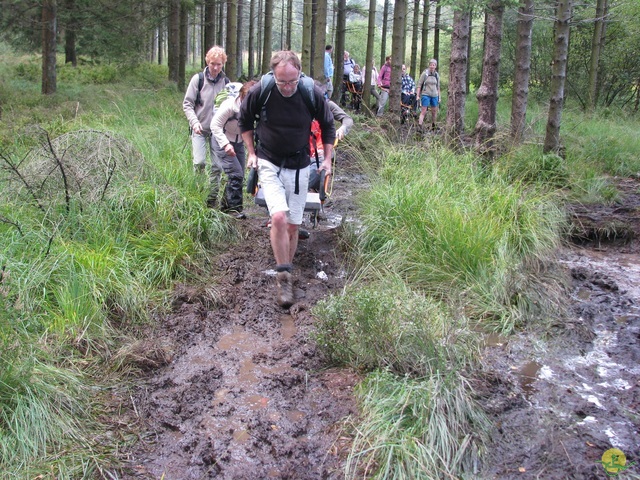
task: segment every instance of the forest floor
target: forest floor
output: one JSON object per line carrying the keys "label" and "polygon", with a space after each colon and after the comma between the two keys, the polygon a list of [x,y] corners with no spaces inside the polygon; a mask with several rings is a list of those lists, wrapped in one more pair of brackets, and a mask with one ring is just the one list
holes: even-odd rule
{"label": "forest floor", "polygon": [[[327,367],[313,339],[314,328],[313,305],[330,294],[339,294],[347,279],[348,266],[341,250],[339,231],[343,223],[355,221],[354,192],[368,186],[339,153],[333,193],[325,205],[325,218],[299,246],[294,265],[296,303],[288,311],[276,306],[274,265],[269,244],[266,210],[253,204],[246,206],[247,219],[237,221],[244,241],[233,245],[210,266],[215,282],[208,289],[191,285],[178,285],[173,295],[173,308],[169,314],[158,316],[155,329],[149,333],[141,365],[147,365],[146,374],[137,379],[132,397],[122,398],[120,412],[114,423],[134,426],[140,438],[119,478],[181,480],[209,479],[343,479],[342,466],[351,441],[342,426],[345,419],[358,413],[352,390],[361,377],[354,371]],[[569,318],[545,331],[528,331],[508,337],[489,336],[482,361],[483,369],[474,380],[479,402],[495,426],[475,478],[498,479],[586,479],[607,478],[601,462],[604,452],[615,446],[625,453],[629,462],[640,460],[640,257],[640,182],[625,178],[618,183],[625,196],[617,206],[570,206],[574,221],[583,228],[584,241],[559,251],[560,264],[570,279],[567,298]],[[623,236],[604,235],[614,223]],[[640,473],[637,463],[628,472]],[[430,478],[427,471],[416,476]]]}

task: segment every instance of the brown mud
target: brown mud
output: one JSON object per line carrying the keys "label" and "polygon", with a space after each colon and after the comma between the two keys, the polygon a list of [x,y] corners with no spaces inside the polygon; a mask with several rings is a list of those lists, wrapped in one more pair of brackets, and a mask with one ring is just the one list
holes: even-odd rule
{"label": "brown mud", "polygon": [[[360,378],[352,371],[328,368],[313,340],[314,319],[309,309],[319,300],[331,294],[339,294],[346,281],[348,268],[339,244],[339,225],[354,218],[353,193],[366,185],[340,156],[333,192],[325,207],[326,219],[311,231],[310,239],[300,241],[294,264],[296,304],[288,311],[276,306],[272,253],[269,246],[266,209],[251,204],[247,209],[248,218],[237,223],[244,240],[233,245],[210,266],[216,282],[205,288],[182,284],[175,290],[171,314],[157,317],[157,328],[149,334],[146,374],[139,379],[124,416],[136,425],[140,440],[128,454],[129,461],[119,479],[343,479],[341,464],[349,447],[349,435],[341,430],[341,422],[358,411],[351,391]],[[483,462],[471,478],[512,479],[586,479],[607,478],[600,461],[607,448],[619,447],[631,462],[640,460],[640,312],[637,305],[640,300],[640,200],[637,180],[620,181],[625,196],[617,206],[572,206],[569,210],[580,229],[575,238],[579,243],[560,252],[561,265],[569,272],[568,318],[551,326],[551,330],[489,338],[483,359],[484,370],[475,380],[479,401],[495,425]],[[416,478],[437,478],[437,473],[416,472]],[[612,233],[612,223],[622,235]]]}

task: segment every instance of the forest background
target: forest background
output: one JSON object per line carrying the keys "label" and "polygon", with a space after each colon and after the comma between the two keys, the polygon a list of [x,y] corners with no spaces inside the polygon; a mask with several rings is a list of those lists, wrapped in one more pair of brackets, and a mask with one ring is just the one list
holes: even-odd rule
{"label": "forest background", "polygon": [[[528,167],[527,174],[557,187],[570,187],[582,199],[613,200],[617,195],[604,175],[632,175],[638,172],[637,117],[640,100],[640,5],[635,1],[577,3],[565,1],[514,4],[445,2],[326,5],[325,15],[321,3],[151,2],[66,1],[2,1],[1,6],[3,68],[0,77],[1,152],[4,172],[33,158],[28,152],[41,146],[47,151],[68,148],[53,141],[78,129],[108,129],[123,134],[128,141],[116,140],[122,158],[140,159],[129,147],[133,144],[153,166],[141,161],[147,171],[127,170],[103,211],[66,197],[55,203],[51,191],[42,190],[40,199],[56,206],[51,211],[3,188],[0,230],[2,234],[0,387],[2,464],[18,478],[27,471],[34,477],[55,464],[59,478],[88,478],[118,455],[120,445],[99,427],[105,393],[103,387],[127,369],[118,347],[126,334],[111,332],[112,324],[148,319],[149,308],[166,309],[165,291],[175,279],[187,277],[189,268],[233,233],[230,225],[218,217],[212,222],[191,177],[175,165],[186,138],[174,138],[185,124],[179,105],[186,80],[202,67],[206,47],[220,43],[230,55],[225,71],[233,79],[261,74],[272,51],[289,47],[301,53],[305,71],[317,78],[325,43],[334,44],[337,86],[341,77],[340,52],[346,48],[359,63],[382,65],[384,55],[393,54],[394,84],[399,85],[400,64],[406,63],[416,78],[430,57],[438,58],[442,77],[447,140],[456,145],[472,143],[483,154],[495,143],[524,142],[527,156],[513,154],[506,161]],[[398,146],[354,132],[349,140],[362,152],[364,145],[379,144],[385,153],[369,163],[398,162],[417,166],[422,150],[397,158]],[[507,289],[488,307],[478,305],[477,317],[505,321],[496,327],[507,332],[523,320],[515,313],[499,313],[514,291]],[[433,174],[475,185],[467,157],[444,161],[453,171]],[[494,196],[479,188],[473,199],[509,197],[519,209],[523,191],[500,184]],[[483,268],[493,264],[494,238],[487,236],[479,224],[487,255],[467,259]],[[514,243],[530,248],[527,225],[515,225]],[[98,145],[99,136],[72,137],[76,145]],[[395,188],[403,194],[416,174],[407,174]],[[390,112],[399,111],[399,92],[392,91]],[[481,274],[477,285],[499,285],[497,272],[488,282]],[[387,212],[389,197],[370,204]],[[420,259],[415,265],[436,265],[437,251],[432,259]],[[505,269],[519,263],[503,252]],[[561,142],[561,124],[571,142]],[[434,274],[456,271],[448,264]],[[369,249],[385,243],[372,237]],[[570,109],[572,116],[561,119],[562,108]],[[370,302],[370,296],[355,297],[355,302]],[[511,240],[511,229],[498,238]],[[541,150],[562,154],[541,156]],[[531,214],[542,225],[547,220]]]}

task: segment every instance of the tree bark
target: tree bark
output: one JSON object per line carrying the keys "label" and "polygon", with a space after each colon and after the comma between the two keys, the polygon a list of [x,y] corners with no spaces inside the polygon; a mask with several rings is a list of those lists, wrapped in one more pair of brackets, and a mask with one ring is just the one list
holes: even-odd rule
{"label": "tree bark", "polygon": [[287,14],[286,37],[286,47],[289,51],[293,48],[292,43],[292,37],[293,15],[293,0],[287,0]]}
{"label": "tree bark", "polygon": [[439,0],[435,0],[436,5],[434,23],[434,51],[433,58],[439,62],[440,36],[441,18],[441,4]]}
{"label": "tree bark", "polygon": [[244,11],[245,5],[244,0],[238,0],[238,5],[236,43],[236,64],[235,77],[238,81],[242,77],[243,73],[243,60],[244,40],[244,36],[242,32],[244,32]]}
{"label": "tree bark", "polygon": [[[371,74],[372,68],[375,62],[374,57],[374,47],[376,26],[375,21],[377,2],[376,0],[369,0],[368,32],[367,39],[366,59],[363,70],[365,72],[365,76],[363,84],[363,103],[367,108],[370,106],[371,88]],[[365,113],[368,109],[364,109]]]}
{"label": "tree bark", "polygon": [[201,60],[203,65],[206,63],[205,57],[206,53],[211,47],[215,45],[215,17],[216,7],[215,0],[206,0],[205,3],[204,26],[204,44],[202,58]]}
{"label": "tree bark", "polygon": [[249,28],[248,51],[248,77],[252,78],[256,75],[255,68],[256,49],[255,45],[256,29],[255,21],[256,17],[257,1],[259,0],[250,0],[249,17]]}
{"label": "tree bark", "polygon": [[337,0],[336,36],[334,51],[334,75],[332,101],[337,102],[341,95],[344,69],[343,54],[345,47],[346,21],[346,0]]}
{"label": "tree bark", "polygon": [[411,55],[409,69],[411,75],[417,81],[419,72],[416,71],[418,67],[417,62],[417,53],[419,40],[420,26],[420,8],[421,0],[414,0],[413,3],[412,36],[411,47]]}
{"label": "tree bark", "polygon": [[391,113],[400,113],[401,73],[405,55],[406,19],[407,15],[407,0],[395,0],[394,9],[392,41],[392,62],[391,79],[389,95],[388,111]]}
{"label": "tree bark", "polygon": [[262,72],[269,72],[270,62],[272,54],[272,34],[273,16],[274,0],[265,0],[264,7],[264,28],[263,41],[262,64],[261,66]]}
{"label": "tree bark", "polygon": [[57,13],[57,7],[56,0],[43,0],[42,9],[42,78],[41,93],[46,95],[56,93],[57,89],[56,66],[56,53]]}
{"label": "tree bark", "polygon": [[592,112],[595,108],[597,96],[598,76],[598,71],[600,59],[604,45],[603,38],[604,40],[605,13],[607,9],[607,0],[597,0],[593,35],[592,39],[591,52],[589,67],[588,105],[588,110]]}
{"label": "tree bark", "polygon": [[504,4],[502,0],[493,0],[489,6],[486,19],[486,41],[484,53],[482,78],[481,85],[476,95],[479,106],[479,114],[475,129],[475,146],[479,151],[484,152],[491,150],[496,129],[496,118],[501,47],[502,43],[502,29],[504,9]]}
{"label": "tree bark", "polygon": [[464,132],[464,119],[466,95],[466,77],[468,57],[469,11],[464,9],[456,9],[454,13],[453,28],[451,44],[451,53],[449,71],[449,78],[446,123],[446,138],[448,144],[454,147],[457,147]]}
{"label": "tree bark", "polygon": [[570,33],[570,22],[572,14],[572,0],[558,0],[554,29],[555,33],[554,42],[554,50],[552,67],[551,94],[550,103],[543,150],[544,153],[554,152],[561,153],[561,148],[559,134],[562,114],[568,57],[568,48]]}
{"label": "tree bark", "polygon": [[227,0],[227,21],[226,34],[225,51],[227,55],[227,62],[224,71],[231,81],[237,80],[237,52],[238,22],[238,0]]}
{"label": "tree bark", "polygon": [[310,72],[314,79],[323,82],[324,80],[324,54],[326,42],[327,12],[327,0],[317,0],[317,6],[315,30],[315,36],[312,40],[314,46],[312,60],[312,68]]}
{"label": "tree bark", "polygon": [[75,68],[77,65],[76,42],[76,34],[77,24],[75,10],[75,0],[66,0],[65,8],[66,8],[68,15],[68,20],[65,26],[65,63],[71,63]]}
{"label": "tree bark", "polygon": [[380,54],[380,60],[379,65],[383,65],[385,63],[385,59],[387,55],[387,49],[386,44],[388,28],[388,20],[389,6],[390,0],[385,0],[384,3],[382,23],[381,47]]}
{"label": "tree bark", "polygon": [[225,28],[224,30],[225,22],[225,2],[222,0],[218,0],[216,4],[217,16],[216,40],[215,44],[223,47]]}
{"label": "tree bark", "polygon": [[[422,27],[421,46],[420,63],[419,72],[416,72],[416,77],[418,73],[423,72],[428,66],[429,59],[428,48],[428,30],[429,22],[430,0],[424,0],[423,14]],[[414,80],[418,81],[418,78],[414,78]]]}
{"label": "tree bark", "polygon": [[167,46],[168,68],[168,79],[178,84],[179,74],[180,33],[180,0],[169,0],[168,33]]}
{"label": "tree bark", "polygon": [[528,100],[529,82],[531,65],[532,36],[534,5],[534,0],[523,0],[518,12],[517,31],[517,38],[515,66],[511,113],[511,136],[514,143],[520,143],[524,136],[524,131],[526,123],[526,116]]}
{"label": "tree bark", "polygon": [[303,5],[303,22],[302,37],[301,62],[303,71],[308,72],[310,71],[311,57],[312,27],[312,22],[313,18],[312,13],[312,0],[304,0]]}
{"label": "tree bark", "polygon": [[180,20],[179,43],[178,79],[177,84],[178,90],[183,91],[186,89],[185,81],[186,69],[186,65],[188,57],[188,23],[189,14],[187,5],[183,0],[180,4]]}

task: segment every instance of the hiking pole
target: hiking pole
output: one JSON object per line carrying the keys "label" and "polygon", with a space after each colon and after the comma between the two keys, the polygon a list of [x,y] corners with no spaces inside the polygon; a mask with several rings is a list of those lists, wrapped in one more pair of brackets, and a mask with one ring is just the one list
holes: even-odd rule
{"label": "hiking pole", "polygon": [[190,126],[189,130],[189,134],[187,138],[187,140],[184,145],[181,151],[183,154],[186,147],[189,142],[190,137],[191,138],[192,133],[192,129]]}

